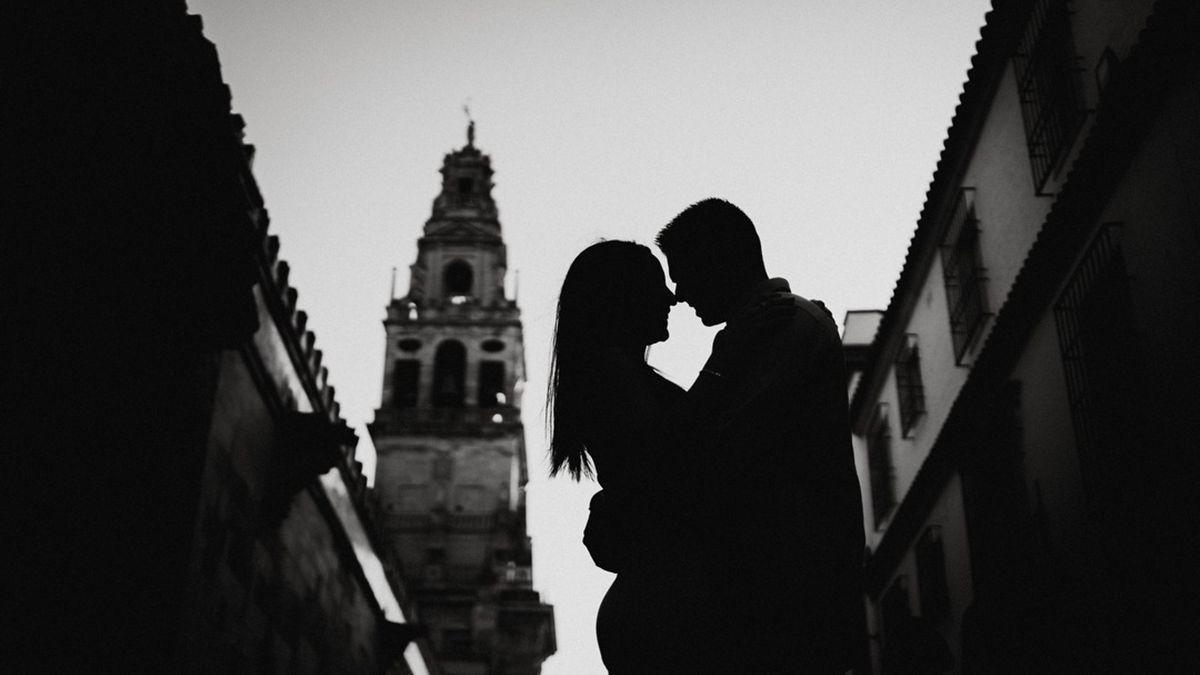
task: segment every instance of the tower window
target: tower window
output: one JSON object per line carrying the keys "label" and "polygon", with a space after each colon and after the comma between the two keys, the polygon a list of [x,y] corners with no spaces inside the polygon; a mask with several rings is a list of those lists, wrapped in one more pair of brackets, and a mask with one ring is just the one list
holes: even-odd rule
{"label": "tower window", "polygon": [[469,177],[460,177],[458,180],[458,191],[463,194],[470,194],[473,189],[473,180]]}
{"label": "tower window", "polygon": [[505,372],[504,363],[499,361],[481,361],[479,375],[479,406],[484,408],[500,406],[503,397]]}
{"label": "tower window", "polygon": [[414,359],[397,359],[394,365],[393,374],[393,404],[398,408],[414,407],[417,403],[420,363]]}
{"label": "tower window", "polygon": [[448,340],[441,343],[438,348],[435,357],[432,399],[434,407],[462,407],[464,403],[464,380],[466,355],[464,346],[459,342],[452,340]]}
{"label": "tower window", "polygon": [[444,296],[463,296],[470,295],[473,283],[473,274],[471,266],[463,260],[453,260],[444,269],[443,278]]}

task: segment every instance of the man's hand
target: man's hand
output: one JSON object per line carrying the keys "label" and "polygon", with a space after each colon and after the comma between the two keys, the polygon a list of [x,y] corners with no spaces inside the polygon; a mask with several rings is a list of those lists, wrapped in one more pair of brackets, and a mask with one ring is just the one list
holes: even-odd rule
{"label": "man's hand", "polygon": [[813,299],[811,302],[821,309],[828,317],[836,323],[833,316],[831,312],[825,304],[820,300]]}
{"label": "man's hand", "polygon": [[753,343],[757,337],[787,324],[798,311],[798,307],[791,295],[783,292],[776,292],[745,308],[729,320],[726,325],[714,338],[713,349],[710,365],[716,365],[727,370],[735,369],[749,356],[753,349]]}

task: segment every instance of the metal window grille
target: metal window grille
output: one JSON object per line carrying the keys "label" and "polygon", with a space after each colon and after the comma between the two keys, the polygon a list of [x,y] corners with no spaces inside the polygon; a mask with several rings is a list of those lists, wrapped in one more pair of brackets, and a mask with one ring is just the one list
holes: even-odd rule
{"label": "metal window grille", "polygon": [[956,362],[961,364],[968,348],[976,336],[988,314],[985,290],[985,270],[982,265],[979,241],[979,229],[974,207],[974,189],[963,188],[951,217],[941,251],[945,287]]}
{"label": "metal window grille", "polygon": [[1139,370],[1126,268],[1119,242],[1119,226],[1106,225],[1098,233],[1062,293],[1054,311],[1072,418],[1086,495],[1093,510],[1100,508],[1118,485],[1127,463],[1133,460],[1129,448],[1137,442],[1136,374]]}
{"label": "metal window grille", "polygon": [[949,599],[947,577],[941,529],[939,525],[931,525],[922,533],[915,550],[921,614],[927,619],[936,620],[946,617],[949,611]]}
{"label": "metal window grille", "polygon": [[925,411],[925,398],[920,366],[920,359],[916,334],[907,334],[903,345],[896,358],[895,367],[899,404],[899,412],[902,434],[907,437],[918,419]]}
{"label": "metal window grille", "polygon": [[1040,0],[1035,6],[1014,58],[1016,77],[1035,189],[1040,194],[1062,154],[1069,146],[1086,114],[1080,84],[1081,69],[1074,48],[1067,0]]}
{"label": "metal window grille", "polygon": [[868,459],[872,499],[872,508],[876,527],[877,529],[895,506],[894,481],[894,469],[891,458],[890,445],[891,436],[887,416],[886,404],[880,403],[867,438]]}

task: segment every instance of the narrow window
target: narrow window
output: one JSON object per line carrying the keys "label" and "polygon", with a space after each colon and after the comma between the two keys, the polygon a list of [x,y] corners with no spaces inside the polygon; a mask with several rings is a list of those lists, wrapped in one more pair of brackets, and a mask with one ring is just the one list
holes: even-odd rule
{"label": "narrow window", "polygon": [[1136,394],[1139,359],[1134,333],[1127,273],[1116,226],[1107,225],[1100,231],[1065,288],[1055,308],[1055,318],[1085,491],[1091,510],[1099,513],[1116,496],[1128,474],[1128,465],[1134,461],[1129,449],[1138,447],[1140,421]]}
{"label": "narrow window", "polygon": [[894,484],[894,472],[890,450],[891,437],[888,421],[886,404],[880,403],[874,419],[869,428],[867,440],[868,459],[872,499],[872,507],[876,529],[878,529],[895,505]]}
{"label": "narrow window", "polygon": [[473,273],[470,265],[462,260],[454,260],[444,267],[443,278],[443,287],[444,295],[448,297],[459,296],[470,296],[473,283]]}
{"label": "narrow window", "polygon": [[987,315],[984,269],[981,262],[978,221],[975,216],[973,199],[974,189],[963,188],[947,229],[947,234],[941,249],[941,256],[949,317],[955,353],[956,363],[962,364],[967,351],[980,330]]}
{"label": "narrow window", "polygon": [[915,549],[917,567],[918,587],[922,616],[932,621],[937,621],[947,617],[949,610],[949,599],[945,559],[940,526],[932,525],[922,533]]}
{"label": "narrow window", "polygon": [[912,616],[908,597],[908,577],[900,576],[892,584],[882,597],[881,609],[885,640],[899,637],[898,632],[906,624]]}
{"label": "narrow window", "polygon": [[462,407],[464,403],[464,380],[466,355],[464,345],[451,339],[440,343],[435,356],[432,400],[434,407]]}
{"label": "narrow window", "polygon": [[1023,433],[1020,420],[1020,382],[1011,379],[999,386],[989,397],[977,414],[975,428],[969,439],[962,439],[964,458],[961,468],[963,499],[971,561],[971,573],[975,589],[998,588],[1012,571],[1028,561],[1028,538],[1025,472],[1023,464]]}
{"label": "narrow window", "polygon": [[1085,116],[1080,85],[1080,69],[1074,46],[1067,0],[1038,0],[1014,58],[1014,65],[1035,190],[1040,195],[1058,162],[1069,147]]}
{"label": "narrow window", "polygon": [[920,359],[916,335],[908,333],[895,362],[895,366],[899,403],[899,414],[903,436],[908,437],[917,420],[925,411],[925,398],[921,374]]}
{"label": "narrow window", "polygon": [[417,359],[399,359],[394,362],[393,377],[393,390],[392,395],[393,405],[398,408],[414,407],[417,403],[420,365]]}
{"label": "narrow window", "polygon": [[483,408],[498,407],[503,397],[505,369],[503,361],[481,361],[479,375],[479,394],[478,405]]}

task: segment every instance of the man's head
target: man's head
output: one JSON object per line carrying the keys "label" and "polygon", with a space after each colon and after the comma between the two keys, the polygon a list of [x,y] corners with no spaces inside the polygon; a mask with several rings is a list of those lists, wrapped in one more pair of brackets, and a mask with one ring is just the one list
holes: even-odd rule
{"label": "man's head", "polygon": [[733,304],[756,284],[767,278],[762,258],[761,244],[752,222],[739,208],[724,200],[709,198],[689,206],[659,232],[656,242],[667,258],[671,277],[676,285],[675,296],[692,306],[703,323],[710,326],[725,322],[735,308]]}

